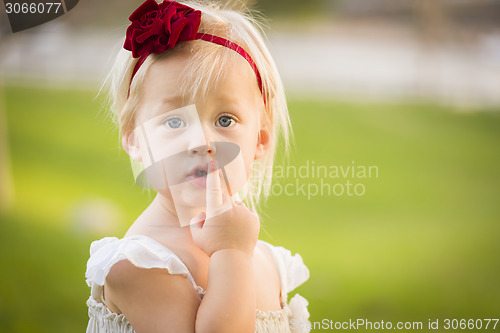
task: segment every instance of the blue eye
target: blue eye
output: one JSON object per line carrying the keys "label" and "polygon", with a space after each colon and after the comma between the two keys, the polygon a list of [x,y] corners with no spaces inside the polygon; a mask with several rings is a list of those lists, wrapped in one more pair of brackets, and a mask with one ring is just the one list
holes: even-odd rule
{"label": "blue eye", "polygon": [[231,117],[227,116],[221,116],[216,122],[216,126],[224,127],[228,127],[234,125],[235,121]]}
{"label": "blue eye", "polygon": [[175,117],[168,119],[164,124],[173,129],[181,128],[186,126],[185,122],[180,118],[176,117]]}

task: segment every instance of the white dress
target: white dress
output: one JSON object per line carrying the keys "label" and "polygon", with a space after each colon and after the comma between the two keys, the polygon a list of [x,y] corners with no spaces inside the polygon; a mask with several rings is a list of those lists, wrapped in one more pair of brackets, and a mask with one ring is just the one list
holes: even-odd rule
{"label": "white dress", "polygon": [[[108,309],[102,297],[105,279],[111,268],[118,261],[126,259],[136,266],[143,268],[164,268],[171,274],[179,274],[187,278],[192,284],[201,299],[205,291],[196,284],[186,265],[170,250],[160,243],[149,237],[141,235],[136,235],[123,238],[108,237],[92,242],[90,249],[90,257],[87,263],[86,281],[91,289],[91,295],[87,301],[89,320],[86,333],[135,333],[134,329],[128,321],[124,314],[117,314]],[[287,303],[287,297],[288,293],[306,281],[309,277],[309,272],[299,253],[292,256],[290,251],[280,247],[273,246],[266,242],[259,240],[260,244],[269,250],[273,257],[280,276],[282,297],[281,302],[282,310],[272,311],[266,311],[256,310],[256,333],[297,332],[309,332],[309,314],[307,309],[308,303],[303,297],[297,294]]]}

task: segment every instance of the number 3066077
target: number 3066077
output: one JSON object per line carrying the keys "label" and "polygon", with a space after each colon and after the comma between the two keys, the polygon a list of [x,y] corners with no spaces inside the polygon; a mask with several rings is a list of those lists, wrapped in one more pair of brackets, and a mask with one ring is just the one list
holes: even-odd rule
{"label": "number 3066077", "polygon": [[32,14],[53,13],[58,13],[61,8],[61,3],[52,3],[48,2],[44,3],[43,2],[39,3],[31,3],[25,2],[27,3],[5,3],[6,9],[6,13],[9,14],[13,13],[16,14]]}
{"label": "number 3066077", "polygon": [[449,329],[456,330],[473,329],[477,330],[490,328],[495,329],[500,319],[475,319],[477,320],[471,319],[468,320],[464,319],[445,319],[443,328],[447,330]]}

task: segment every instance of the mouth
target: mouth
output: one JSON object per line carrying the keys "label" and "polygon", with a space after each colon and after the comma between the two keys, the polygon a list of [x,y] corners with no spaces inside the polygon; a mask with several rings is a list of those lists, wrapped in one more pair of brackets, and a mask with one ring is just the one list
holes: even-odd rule
{"label": "mouth", "polygon": [[197,166],[193,169],[190,172],[187,176],[187,180],[197,187],[205,189],[206,187],[206,179],[208,167],[208,164],[204,165],[203,167],[203,165]]}

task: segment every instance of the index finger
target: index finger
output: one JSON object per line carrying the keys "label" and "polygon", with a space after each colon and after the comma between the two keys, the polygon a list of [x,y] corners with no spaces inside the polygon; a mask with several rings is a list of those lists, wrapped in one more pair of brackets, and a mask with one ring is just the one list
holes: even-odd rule
{"label": "index finger", "polygon": [[206,186],[206,197],[207,215],[212,215],[211,213],[215,210],[222,205],[223,201],[219,174],[220,172],[217,167],[216,162],[212,157],[210,152],[210,157],[209,168],[207,173]]}

